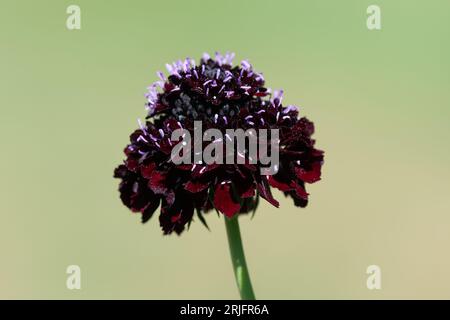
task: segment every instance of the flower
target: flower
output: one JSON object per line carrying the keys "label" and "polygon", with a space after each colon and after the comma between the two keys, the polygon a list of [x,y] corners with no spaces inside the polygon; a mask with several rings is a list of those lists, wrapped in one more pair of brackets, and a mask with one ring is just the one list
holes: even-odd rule
{"label": "flower", "polygon": [[[203,214],[213,209],[229,217],[242,213],[247,213],[255,210],[260,196],[276,207],[280,204],[272,196],[271,187],[279,189],[287,196],[292,198],[296,206],[305,207],[309,201],[305,185],[320,180],[323,161],[323,151],[314,148],[315,141],[310,137],[314,132],[314,124],[303,117],[299,119],[297,106],[282,106],[283,90],[271,92],[264,86],[265,80],[262,74],[254,71],[250,63],[244,59],[238,67],[231,64],[235,54],[229,53],[223,55],[216,53],[214,57],[204,54],[198,65],[190,58],[166,66],[169,72],[167,79],[162,72],[156,73],[160,79],[148,88],[146,108],[148,113],[145,123],[139,122],[139,128],[131,134],[129,143],[124,150],[127,159],[115,169],[114,177],[121,179],[119,189],[122,202],[134,212],[141,212],[143,222],[148,221],[160,206],[159,220],[164,234],[176,233],[180,234],[193,219],[195,212],[205,225]],[[246,161],[241,164],[202,163],[176,164],[171,159],[173,148],[182,141],[171,141],[174,130],[183,129],[192,132],[194,128],[194,121],[200,121],[205,129],[215,128],[223,132],[227,129],[279,129],[279,162],[276,175],[264,175],[260,171],[261,164],[253,164]]]}

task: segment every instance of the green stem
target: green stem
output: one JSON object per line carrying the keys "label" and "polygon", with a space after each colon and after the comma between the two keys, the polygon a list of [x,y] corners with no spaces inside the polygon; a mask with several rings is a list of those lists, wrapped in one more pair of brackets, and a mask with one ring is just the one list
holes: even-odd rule
{"label": "green stem", "polygon": [[240,232],[237,214],[234,218],[229,218],[225,217],[225,224],[228,238],[230,253],[233,265],[234,272],[236,280],[240,293],[241,299],[246,300],[255,300],[255,298],[246,262]]}

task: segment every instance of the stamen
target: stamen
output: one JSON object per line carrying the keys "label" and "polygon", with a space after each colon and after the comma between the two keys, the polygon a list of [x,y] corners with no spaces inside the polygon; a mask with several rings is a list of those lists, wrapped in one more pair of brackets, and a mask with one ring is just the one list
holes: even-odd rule
{"label": "stamen", "polygon": [[170,74],[172,74],[174,70],[173,66],[167,63],[165,64],[166,68]]}
{"label": "stamen", "polygon": [[227,98],[231,97],[232,95],[233,97],[234,91],[225,91],[226,95]]}
{"label": "stamen", "polygon": [[251,64],[246,60],[242,60],[241,63],[242,68],[245,70],[249,70],[251,68]]}
{"label": "stamen", "polygon": [[298,111],[298,108],[297,107],[292,105],[289,105],[283,109],[283,113],[285,113],[285,114],[292,111]]}
{"label": "stamen", "polygon": [[146,132],[146,129],[142,123],[142,122],[140,118],[137,119],[138,123],[138,124],[140,128],[143,132]]}
{"label": "stamen", "polygon": [[223,59],[222,55],[218,52],[215,52],[215,59],[216,61],[219,65],[220,67],[223,63]]}
{"label": "stamen", "polygon": [[278,106],[280,105],[283,98],[283,90],[275,90],[272,97],[271,101],[275,106],[275,102],[276,102],[276,106]]}
{"label": "stamen", "polygon": [[259,80],[265,81],[265,80],[262,73],[259,73],[257,77],[256,78],[257,81],[261,81]]}
{"label": "stamen", "polygon": [[149,143],[141,134],[137,139],[138,143],[140,141],[144,141],[145,143]]}
{"label": "stamen", "polygon": [[157,75],[161,81],[164,81],[165,83],[166,79],[164,75],[163,72],[159,71],[158,70]]}

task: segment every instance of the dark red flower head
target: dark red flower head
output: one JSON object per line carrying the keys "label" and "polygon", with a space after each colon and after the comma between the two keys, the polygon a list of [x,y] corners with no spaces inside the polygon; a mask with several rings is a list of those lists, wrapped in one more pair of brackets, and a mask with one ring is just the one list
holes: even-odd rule
{"label": "dark red flower head", "polygon": [[[159,71],[160,80],[151,85],[146,95],[148,115],[144,124],[139,120],[139,128],[130,135],[130,142],[125,149],[126,161],[115,169],[114,177],[122,179],[119,188],[121,201],[134,212],[142,212],[142,222],[147,222],[160,206],[159,221],[165,235],[174,231],[179,234],[189,225],[195,213],[204,224],[203,214],[214,208],[228,217],[255,210],[260,196],[276,207],[280,204],[272,196],[271,187],[277,188],[293,199],[295,206],[306,207],[308,200],[308,194],[305,189],[305,184],[320,181],[323,152],[314,148],[315,141],[310,137],[314,132],[314,124],[302,116],[299,120],[296,106],[282,106],[283,90],[271,92],[264,85],[265,81],[261,73],[256,73],[245,59],[239,66],[232,66],[233,54],[217,55],[213,58],[205,54],[198,65],[190,58],[166,66],[170,74],[167,78]],[[264,175],[260,169],[261,164],[252,164],[247,161],[241,164],[200,163],[186,164],[175,164],[171,157],[172,150],[180,141],[171,141],[172,133],[179,128],[194,132],[194,121],[201,121],[204,130],[214,128],[224,133],[228,129],[279,129],[279,161],[275,175]]]}

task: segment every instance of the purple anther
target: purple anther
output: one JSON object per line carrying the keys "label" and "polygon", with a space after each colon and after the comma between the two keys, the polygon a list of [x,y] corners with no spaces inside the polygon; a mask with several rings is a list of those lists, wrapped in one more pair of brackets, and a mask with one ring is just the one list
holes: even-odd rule
{"label": "purple anther", "polygon": [[251,64],[246,60],[242,60],[241,63],[242,68],[247,71],[248,70],[252,69],[251,68]]}
{"label": "purple anther", "polygon": [[141,134],[137,139],[137,141],[144,141],[145,143],[149,143],[148,142]]}
{"label": "purple anther", "polygon": [[157,72],[157,76],[158,76],[160,80],[165,82],[166,80],[165,76],[164,76],[163,72],[159,71]]}
{"label": "purple anther", "polygon": [[283,90],[274,90],[273,95],[271,100],[274,104],[274,105],[278,106],[280,105],[283,98]]}
{"label": "purple anther", "polygon": [[290,105],[286,106],[283,110],[283,114],[284,112],[285,114],[293,111],[298,111],[298,108],[297,107],[292,105]]}

